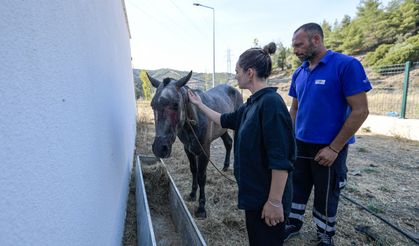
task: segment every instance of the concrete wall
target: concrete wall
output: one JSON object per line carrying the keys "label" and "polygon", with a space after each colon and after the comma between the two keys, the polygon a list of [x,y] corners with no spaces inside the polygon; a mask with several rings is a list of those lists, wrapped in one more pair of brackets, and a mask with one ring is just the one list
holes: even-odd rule
{"label": "concrete wall", "polygon": [[362,128],[369,128],[373,133],[378,134],[409,139],[412,140],[419,141],[419,119],[402,119],[394,117],[373,115],[369,115],[367,119],[362,126]]}
{"label": "concrete wall", "polygon": [[119,245],[122,238],[130,170],[132,162],[135,138],[135,104],[128,31],[121,0],[77,0],[65,1],[31,0],[22,1],[2,0],[0,7],[0,199],[0,245]]}

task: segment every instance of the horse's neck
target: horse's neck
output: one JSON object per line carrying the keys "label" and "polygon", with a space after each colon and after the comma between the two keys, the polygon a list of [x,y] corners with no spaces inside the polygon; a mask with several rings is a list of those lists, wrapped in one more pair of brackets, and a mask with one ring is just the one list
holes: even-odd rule
{"label": "horse's neck", "polygon": [[[180,133],[183,134],[189,135],[192,131],[193,128],[195,130],[194,131],[198,131],[199,121],[199,109],[194,104],[190,102],[188,96],[187,91],[189,88],[185,86],[184,91],[182,91],[183,100],[185,112],[185,118]],[[198,134],[197,132],[195,133]]]}

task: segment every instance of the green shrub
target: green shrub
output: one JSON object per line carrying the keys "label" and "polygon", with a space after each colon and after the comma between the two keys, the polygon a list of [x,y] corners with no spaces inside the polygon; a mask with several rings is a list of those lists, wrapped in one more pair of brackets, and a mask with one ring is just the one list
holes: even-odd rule
{"label": "green shrub", "polygon": [[403,42],[395,45],[389,49],[388,53],[387,53],[383,59],[375,64],[379,66],[391,64],[399,64],[404,63],[408,61],[418,61],[419,59],[419,35],[416,35],[409,38]]}
{"label": "green shrub", "polygon": [[382,44],[373,52],[368,52],[364,59],[366,65],[371,66],[373,66],[385,57],[392,45],[388,44]]}
{"label": "green shrub", "polygon": [[287,63],[291,65],[291,69],[294,70],[295,70],[303,63],[298,59],[297,55],[296,57],[293,53],[291,54],[289,54],[286,59]]}

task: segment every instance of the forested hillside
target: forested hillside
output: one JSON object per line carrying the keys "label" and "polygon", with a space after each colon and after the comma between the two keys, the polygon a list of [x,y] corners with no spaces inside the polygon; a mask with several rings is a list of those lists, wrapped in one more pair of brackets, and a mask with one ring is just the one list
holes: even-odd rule
{"label": "forested hillside", "polygon": [[[142,98],[144,96],[142,82],[140,78],[140,74],[142,71],[146,72],[151,76],[161,81],[165,78],[169,77],[171,78],[178,79],[187,75],[191,71],[181,71],[165,68],[154,70],[133,69],[133,73],[134,79],[137,98]],[[206,90],[212,87],[212,73],[205,73],[193,72],[192,76],[188,84],[189,88],[197,89]],[[215,73],[215,85],[225,83],[234,84],[238,83],[234,79],[234,75],[226,73]]]}
{"label": "forested hillside", "polygon": [[[342,18],[342,20],[331,23],[325,20],[321,24],[324,31],[324,41],[327,48],[335,51],[344,53],[355,56],[365,56],[363,64],[367,66],[380,66],[392,64],[399,64],[408,61],[419,61],[419,1],[415,0],[391,0],[386,7],[378,0],[362,0],[357,9],[356,16],[352,18],[347,15]],[[280,68],[296,68],[300,64],[298,60],[292,53],[292,49],[279,44],[277,53],[275,54],[276,66]]]}

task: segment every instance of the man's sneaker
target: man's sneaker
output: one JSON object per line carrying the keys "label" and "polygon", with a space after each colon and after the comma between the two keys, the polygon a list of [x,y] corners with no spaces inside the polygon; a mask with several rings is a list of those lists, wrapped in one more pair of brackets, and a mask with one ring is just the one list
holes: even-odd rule
{"label": "man's sneaker", "polygon": [[318,242],[320,242],[316,245],[319,246],[334,246],[332,236],[329,235],[325,233],[320,233],[318,232],[317,234]]}
{"label": "man's sneaker", "polygon": [[293,237],[297,236],[300,232],[301,227],[297,227],[297,226],[291,224],[287,224],[285,227],[284,235],[285,233],[284,241],[285,241]]}

